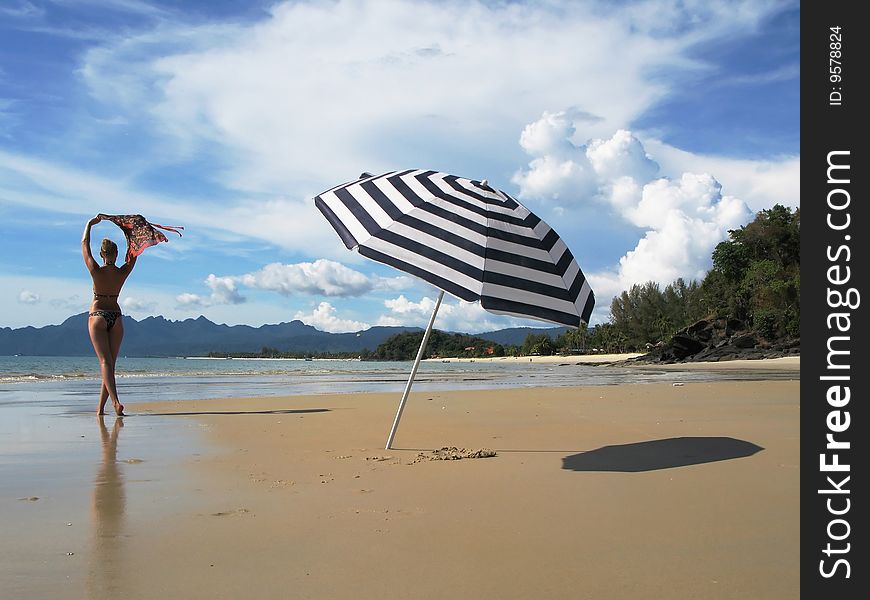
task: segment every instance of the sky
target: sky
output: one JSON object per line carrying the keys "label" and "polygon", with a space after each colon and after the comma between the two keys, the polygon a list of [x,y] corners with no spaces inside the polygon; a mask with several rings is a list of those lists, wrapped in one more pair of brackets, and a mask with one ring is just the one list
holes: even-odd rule
{"label": "sky", "polygon": [[[608,321],[611,299],[635,283],[701,279],[709,268],[712,248],[761,210],[780,204],[799,207],[799,3],[790,1],[504,1],[318,0],[233,2],[229,0],[0,0],[0,213],[5,241],[0,249],[0,328],[53,325],[88,309],[92,289],[79,246],[84,223],[96,213],[141,214],[154,223],[184,226],[184,233],[145,251],[122,292],[121,309],[138,320],[155,314],[177,321],[202,315],[217,323],[259,325],[297,319],[326,332],[358,331],[376,325],[426,326],[438,291],[427,284],[347,250],[313,203],[314,195],[362,174],[421,167],[489,181],[547,221],[566,242],[591,284],[597,299],[591,325]],[[498,316],[447,295],[435,325],[441,329],[474,333],[514,326],[547,327],[548,323]],[[101,222],[91,233],[96,257],[103,236],[124,244],[120,228]]]}

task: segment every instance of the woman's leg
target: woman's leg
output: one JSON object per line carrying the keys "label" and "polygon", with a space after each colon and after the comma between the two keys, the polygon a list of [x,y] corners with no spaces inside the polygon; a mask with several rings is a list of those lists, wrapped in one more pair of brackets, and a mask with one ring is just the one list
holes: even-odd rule
{"label": "woman's leg", "polygon": [[[113,371],[114,371],[119,353],[121,344],[123,339],[123,322],[121,317],[118,317],[113,328],[108,331],[112,362]],[[101,386],[99,401],[99,409],[98,414],[104,414],[104,408],[109,396],[109,392],[104,382]],[[120,409],[123,411],[123,404]]]}
{"label": "woman's leg", "polygon": [[[116,320],[114,326],[108,331],[112,362],[113,381],[116,364],[123,338],[124,332],[123,318],[119,315]],[[123,414],[124,406],[118,402],[118,404],[115,408],[117,414],[121,415]]]}
{"label": "woman's leg", "polygon": [[[89,334],[96,354],[100,364],[102,383],[108,396],[112,398],[116,413],[121,414],[124,409],[118,398],[114,374],[114,366],[115,360],[111,351],[110,336],[105,319],[100,316],[90,316],[88,323]],[[97,413],[102,414],[104,406],[103,391],[101,388],[101,402]]]}

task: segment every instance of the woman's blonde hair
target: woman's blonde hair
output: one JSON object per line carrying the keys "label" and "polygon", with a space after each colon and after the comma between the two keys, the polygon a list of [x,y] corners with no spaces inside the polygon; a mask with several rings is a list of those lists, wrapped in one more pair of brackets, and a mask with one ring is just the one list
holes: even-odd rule
{"label": "woman's blonde hair", "polygon": [[117,258],[118,252],[118,248],[116,244],[111,240],[107,238],[104,238],[101,243],[101,247],[100,252],[101,256],[108,258],[113,256]]}

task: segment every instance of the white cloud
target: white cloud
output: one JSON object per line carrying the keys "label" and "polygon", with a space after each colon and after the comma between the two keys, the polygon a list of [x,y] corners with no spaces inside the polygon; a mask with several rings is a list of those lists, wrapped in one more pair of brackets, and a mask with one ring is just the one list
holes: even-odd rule
{"label": "white cloud", "polygon": [[[541,327],[542,323],[538,321],[518,319],[489,313],[477,302],[466,302],[445,297],[439,309],[434,326],[438,329],[450,331],[476,333],[511,327],[526,326]],[[416,303],[403,295],[399,297],[385,300],[384,305],[389,311],[378,317],[376,324],[382,326],[409,326],[425,328],[434,309],[437,299],[425,295]]]}
{"label": "white cloud", "polygon": [[320,302],[318,306],[309,313],[305,313],[301,311],[297,312],[293,318],[297,319],[322,331],[334,333],[354,332],[367,329],[371,326],[367,323],[346,319],[342,319],[337,316],[335,308],[329,302]]}
{"label": "white cloud", "polygon": [[[652,280],[666,285],[677,278],[701,279],[709,266],[711,252],[717,243],[727,238],[727,232],[744,224],[751,218],[751,212],[743,201],[735,197],[722,195],[722,185],[710,174],[683,173],[676,179],[658,177],[659,165],[645,150],[641,141],[628,130],[620,130],[608,139],[594,139],[581,146],[571,141],[574,131],[569,113],[545,113],[540,120],[524,130],[538,132],[536,139],[546,141],[538,143],[521,142],[528,153],[553,152],[534,158],[527,171],[518,172],[514,179],[521,187],[520,197],[534,197],[564,206],[587,206],[598,203],[609,207],[618,217],[646,231],[635,247],[626,253],[610,270],[588,274],[600,306],[609,306],[609,298],[634,284]],[[560,160],[564,163],[589,165],[582,185],[567,171],[548,171],[540,169],[546,160]],[[570,212],[562,211],[565,220],[570,220]]]}
{"label": "white cloud", "polygon": [[530,162],[528,171],[515,174],[512,181],[519,186],[521,190],[520,197],[549,197],[555,200],[568,201],[578,197],[588,197],[597,193],[595,172],[585,155],[579,154],[576,158],[569,158],[561,159],[555,156],[547,155],[536,158]]}
{"label": "white cloud", "polygon": [[292,295],[298,293],[343,297],[352,296],[359,296],[369,292],[377,286],[378,280],[333,261],[324,259],[293,264],[272,263],[255,272],[233,278],[248,287],[274,291],[284,295]]}
{"label": "white cloud", "polygon": [[126,296],[120,303],[124,312],[136,312],[153,313],[157,306],[157,303],[153,301],[148,301]]}
{"label": "white cloud", "polygon": [[363,274],[334,261],[323,259],[319,259],[313,262],[304,262],[292,264],[271,263],[256,271],[241,275],[223,276],[209,275],[205,283],[212,291],[208,297],[190,293],[181,294],[177,299],[180,304],[190,306],[210,306],[220,304],[237,304],[245,301],[245,297],[240,294],[239,286],[255,289],[273,291],[285,296],[292,296],[296,294],[319,295],[338,297],[355,297],[362,296],[375,290],[394,290],[406,288],[413,284],[411,278],[403,276],[389,278]]}
{"label": "white cloud", "polygon": [[632,194],[639,192],[637,186],[652,179],[658,171],[658,165],[645,151],[641,142],[630,131],[619,129],[608,139],[593,139],[584,144],[574,142],[576,117],[570,110],[553,113],[544,112],[541,118],[525,127],[520,138],[520,145],[532,158],[527,169],[516,171],[512,181],[520,187],[519,198],[542,198],[564,207],[582,205],[592,199],[610,199],[619,206],[633,204]]}
{"label": "white cloud", "polygon": [[800,158],[796,156],[785,156],[762,160],[739,159],[695,154],[684,151],[664,143],[657,139],[644,137],[643,145],[655,156],[664,173],[674,175],[690,170],[710,173],[725,185],[730,193],[744,200],[753,212],[771,208],[777,203],[794,208],[800,206]]}
{"label": "white cloud", "polygon": [[205,284],[212,290],[211,301],[216,304],[239,304],[247,301],[238,291],[235,278],[231,277],[219,277],[211,273],[206,279]]}
{"label": "white cloud", "polygon": [[721,195],[719,183],[709,175],[687,174],[678,181],[659,179],[644,186],[641,200],[636,209],[627,213],[628,218],[640,226],[650,228],[635,248],[620,259],[618,274],[623,290],[632,284],[653,280],[665,285],[680,277],[688,279],[701,279],[709,267],[710,256],[715,245],[727,237],[727,232],[746,223],[751,216],[744,203],[736,198]]}
{"label": "white cloud", "polygon": [[[95,99],[128,115],[142,115],[161,128],[165,140],[175,139],[177,152],[188,153],[199,147],[226,156],[226,168],[218,171],[225,185],[241,190],[274,192],[307,181],[314,188],[333,185],[360,171],[393,168],[395,158],[407,158],[409,126],[421,133],[420,149],[457,145],[490,153],[489,136],[521,127],[532,113],[570,98],[584,119],[584,135],[600,135],[629,122],[669,91],[666,80],[648,74],[699,68],[682,56],[688,47],[751,28],[776,9],[776,4],[743,2],[722,10],[675,2],[656,5],[656,11],[636,6],[613,10],[592,3],[483,3],[345,0],[336,2],[284,2],[273,5],[268,18],[256,23],[193,26],[165,21],[145,33],[109,39],[86,54],[80,73]],[[657,23],[692,23],[690,29],[648,25],[651,14]],[[401,153],[386,157],[384,148],[401,139]]]}
{"label": "white cloud", "polygon": [[565,110],[552,113],[545,111],[540,119],[526,125],[521,133],[519,142],[521,147],[528,153],[532,155],[548,155],[560,158],[570,158],[575,154],[576,148],[574,141],[576,130],[576,123],[593,123],[601,120],[575,108],[570,108]]}
{"label": "white cloud", "polygon": [[520,187],[520,198],[548,198],[562,205],[575,205],[603,195],[614,195],[617,205],[631,201],[624,194],[634,185],[651,180],[658,173],[659,166],[645,151],[641,142],[629,131],[620,128],[610,139],[592,139],[586,145],[575,142],[577,117],[575,110],[552,113],[545,111],[541,118],[525,127],[520,137],[520,145],[532,158],[527,169],[516,172],[511,180]]}
{"label": "white cloud", "polygon": [[608,182],[628,177],[641,182],[649,181],[656,176],[659,170],[659,166],[646,152],[641,142],[628,130],[620,129],[609,140],[595,139],[590,141],[585,153],[597,175],[601,180]]}
{"label": "white cloud", "polygon": [[22,290],[18,297],[18,302],[25,304],[36,304],[40,302],[40,295],[34,292],[27,290]]}
{"label": "white cloud", "polygon": [[[105,121],[125,122],[156,135],[158,146],[126,166],[119,159],[114,178],[0,151],[0,194],[4,199],[53,210],[91,214],[111,206],[119,212],[137,212],[185,224],[192,230],[229,231],[314,257],[338,258],[344,250],[309,198],[313,195],[364,170],[388,169],[431,156],[452,155],[459,145],[467,153],[486,155],[509,170],[516,149],[489,143],[528,124],[528,116],[569,99],[575,107],[523,135],[529,149],[545,153],[529,176],[541,179],[541,193],[559,193],[545,186],[557,180],[588,183],[589,165],[552,155],[554,143],[567,146],[567,137],[601,137],[628,123],[669,91],[667,80],[650,72],[674,74],[698,66],[682,58],[687,49],[698,42],[749,30],[778,8],[776,3],[739,2],[725,10],[693,2],[637,3],[619,8],[583,3],[504,4],[391,1],[281,2],[259,22],[193,23],[137,0],[116,0],[110,7],[155,16],[152,26],[105,36],[82,57],[79,74],[98,106],[92,112]],[[220,199],[164,196],[137,190],[130,182],[146,179],[150,170],[191,157],[221,163],[209,173],[234,192]],[[419,131],[419,144],[406,132]],[[673,28],[672,23],[691,23],[691,27]],[[572,127],[571,136],[559,130]]]}
{"label": "white cloud", "polygon": [[379,318],[378,325],[393,326],[411,325],[418,326],[422,320],[424,326],[426,325],[436,304],[436,300],[428,297],[421,298],[420,302],[415,302],[411,301],[402,294],[398,298],[390,299],[384,301],[384,305],[391,312]]}
{"label": "white cloud", "polygon": [[210,306],[211,302],[209,298],[199,295],[185,292],[176,296],[176,301],[179,306],[183,308],[198,308]]}
{"label": "white cloud", "polygon": [[241,295],[237,289],[236,278],[232,277],[220,277],[210,273],[204,282],[211,291],[210,295],[204,296],[191,293],[183,293],[176,296],[176,301],[179,307],[190,308],[203,308],[218,305],[231,304],[229,305],[240,304],[246,302],[246,298]]}

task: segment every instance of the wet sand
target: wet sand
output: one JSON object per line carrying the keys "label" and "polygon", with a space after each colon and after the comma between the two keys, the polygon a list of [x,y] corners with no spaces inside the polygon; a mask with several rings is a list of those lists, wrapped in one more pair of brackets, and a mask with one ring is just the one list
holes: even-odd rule
{"label": "wet sand", "polygon": [[[89,506],[90,531],[81,540],[69,540],[75,556],[51,557],[65,568],[43,570],[39,582],[16,578],[14,591],[30,598],[155,598],[523,598],[793,598],[799,595],[799,381],[716,382],[412,393],[392,450],[382,449],[399,400],[396,394],[321,395],[140,404],[121,430],[107,425]],[[172,486],[136,486],[137,469],[149,464],[126,462],[124,432],[150,422],[154,446],[176,443],[153,426],[161,422],[181,422],[204,449],[175,466]],[[495,450],[496,457],[433,461],[432,450],[445,446]],[[45,518],[68,518],[45,504]],[[40,504],[17,499],[19,512]]]}

